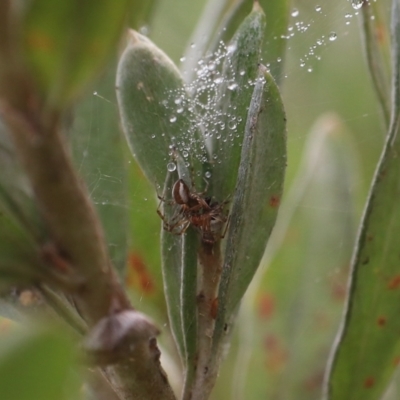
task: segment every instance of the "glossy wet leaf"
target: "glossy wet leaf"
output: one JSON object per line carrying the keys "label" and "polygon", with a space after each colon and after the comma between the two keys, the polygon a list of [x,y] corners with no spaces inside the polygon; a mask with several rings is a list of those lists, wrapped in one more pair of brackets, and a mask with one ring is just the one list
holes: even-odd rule
{"label": "glossy wet leaf", "polygon": [[[290,2],[287,0],[277,1],[261,0],[258,1],[260,8],[264,10],[266,17],[266,24],[261,54],[262,63],[266,65],[270,64],[270,71],[275,80],[280,83],[286,46],[286,40],[284,37],[287,31]],[[252,0],[244,0],[237,3],[225,16],[214,38],[214,43],[211,44],[211,49],[215,49],[221,40],[225,42],[229,41],[244,19],[250,12],[255,2]]]}
{"label": "glossy wet leaf", "polygon": [[214,125],[209,128],[213,136],[213,146],[212,151],[216,161],[213,166],[213,177],[211,183],[211,190],[216,199],[223,201],[232,195],[236,184],[247,115],[254,88],[254,83],[256,79],[261,47],[265,26],[265,15],[256,2],[253,10],[242,23],[238,29],[228,47],[228,53],[225,58],[221,77],[222,81],[218,89],[215,120]]}
{"label": "glossy wet leaf", "polygon": [[99,70],[115,47],[123,28],[130,5],[130,0],[107,0],[100,2],[92,0],[83,2],[76,0],[61,2],[53,2],[45,0],[34,0],[26,3],[23,15],[23,40],[29,61],[32,67],[37,81],[51,107],[59,107],[69,102],[76,97]]}
{"label": "glossy wet leaf", "polygon": [[196,117],[185,89],[182,78],[177,68],[169,58],[147,38],[131,30],[130,41],[120,59],[117,74],[117,96],[122,126],[133,154],[149,181],[159,190],[163,187],[168,165],[173,161],[173,147],[190,161],[195,171],[201,171],[200,164],[207,161],[204,142],[196,127]]}
{"label": "glossy wet leaf", "polygon": [[60,330],[37,331],[32,327],[23,334],[20,330],[8,335],[3,334],[0,346],[0,385],[2,398],[9,400],[29,400],[33,399],[48,400],[79,398],[78,391],[78,378],[73,372],[73,368],[77,368],[75,351],[69,339]]}
{"label": "glossy wet leaf", "polygon": [[366,400],[379,399],[390,381],[400,358],[400,342],[398,333],[400,329],[397,304],[400,300],[400,279],[398,238],[400,234],[400,210],[398,200],[400,189],[398,183],[400,179],[400,161],[398,155],[400,148],[400,120],[399,116],[400,94],[399,85],[400,71],[400,5],[398,0],[394,0],[392,15],[393,42],[392,46],[394,71],[392,84],[394,88],[391,125],[387,139],[373,182],[367,203],[353,260],[350,292],[346,314],[330,368],[329,380],[327,386],[327,398],[331,400],[349,400],[362,398]]}
{"label": "glossy wet leaf", "polygon": [[225,257],[219,293],[219,306],[215,338],[217,344],[219,335],[223,335],[224,326],[234,312],[253,277],[259,265],[276,218],[281,199],[286,163],[286,121],[284,109],[278,88],[271,75],[261,66],[247,117],[245,136],[243,144],[236,191],[232,200],[231,219],[226,239]]}

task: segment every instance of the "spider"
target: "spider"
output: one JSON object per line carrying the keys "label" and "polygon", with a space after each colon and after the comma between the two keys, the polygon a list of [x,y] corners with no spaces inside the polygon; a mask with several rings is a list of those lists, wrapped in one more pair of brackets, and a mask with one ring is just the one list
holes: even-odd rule
{"label": "spider", "polygon": [[[191,192],[187,184],[182,179],[178,179],[175,183],[172,189],[172,203],[179,206],[178,210],[172,217],[170,222],[166,221],[166,218],[159,209],[162,203],[167,201],[159,195],[160,203],[157,212],[163,221],[163,225],[165,230],[174,234],[179,235],[183,235],[191,224],[200,231],[203,243],[213,244],[218,240],[224,238],[228,225],[229,217],[224,214],[224,207],[227,203],[226,201],[222,203],[212,202],[210,197],[202,197],[207,189],[202,193],[198,193],[194,191]],[[224,232],[220,234],[222,226],[226,223]]]}

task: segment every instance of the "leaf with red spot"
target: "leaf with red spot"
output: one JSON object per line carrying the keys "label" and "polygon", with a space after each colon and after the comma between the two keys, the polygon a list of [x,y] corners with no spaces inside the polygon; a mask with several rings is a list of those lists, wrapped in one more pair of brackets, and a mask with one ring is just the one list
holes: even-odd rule
{"label": "leaf with red spot", "polygon": [[131,253],[128,258],[128,268],[127,272],[126,281],[128,287],[135,288],[139,292],[144,295],[150,295],[154,293],[155,289],[155,284],[153,279],[142,257],[137,253]]}
{"label": "leaf with red spot", "polygon": [[328,400],[376,400],[381,398],[394,374],[396,366],[394,362],[400,355],[400,322],[399,315],[400,293],[400,264],[399,260],[400,212],[399,202],[400,194],[400,159],[398,155],[400,150],[400,1],[394,0],[392,13],[393,91],[392,117],[388,135],[374,178],[367,203],[353,260],[350,293],[346,313],[330,367],[330,373],[326,388]]}
{"label": "leaf with red spot", "polygon": [[[325,114],[318,119],[307,140],[303,156],[294,181],[283,197],[279,216],[265,254],[263,264],[267,271],[260,280],[258,291],[253,288],[251,297],[244,302],[237,325],[241,326],[240,348],[235,369],[241,371],[240,383],[235,386],[236,399],[252,398],[254,391],[261,393],[263,398],[294,400],[321,400],[322,381],[330,347],[338,327],[347,288],[348,267],[356,231],[355,200],[358,194],[353,188],[358,180],[355,148],[352,144],[350,132],[337,115]],[[257,315],[251,318],[254,307]]]}

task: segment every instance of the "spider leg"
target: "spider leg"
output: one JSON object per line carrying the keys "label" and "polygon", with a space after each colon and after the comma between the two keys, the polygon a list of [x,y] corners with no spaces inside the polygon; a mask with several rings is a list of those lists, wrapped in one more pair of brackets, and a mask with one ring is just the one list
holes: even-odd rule
{"label": "spider leg", "polygon": [[220,237],[220,239],[223,239],[225,236],[230,222],[231,216],[232,215],[229,215],[226,221],[226,222],[223,234]]}

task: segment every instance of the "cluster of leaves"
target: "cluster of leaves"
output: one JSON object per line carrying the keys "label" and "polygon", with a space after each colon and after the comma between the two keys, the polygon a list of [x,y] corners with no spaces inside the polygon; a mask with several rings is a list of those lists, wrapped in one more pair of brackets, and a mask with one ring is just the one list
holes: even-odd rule
{"label": "cluster of leaves", "polygon": [[[131,304],[152,316],[160,326],[169,325],[172,336],[162,330],[163,364],[172,386],[185,399],[227,398],[226,379],[232,382],[232,398],[258,398],[261,391],[270,398],[320,399],[323,389],[326,399],[379,399],[393,380],[385,399],[399,398],[393,375],[399,359],[397,315],[399,281],[396,240],[397,235],[399,79],[399,0],[392,1],[392,84],[388,70],[389,44],[382,3],[354,2],[361,15],[367,58],[388,135],[368,199],[351,265],[351,282],[346,314],[332,351],[332,345],[343,305],[346,276],[355,233],[353,196],[355,151],[347,139],[347,131],[337,114],[322,115],[310,135],[299,170],[285,197],[278,221],[270,237],[280,203],[286,160],[285,117],[279,89],[289,11],[287,1],[209,1],[193,37],[197,45],[187,47],[180,70],[149,38],[130,30],[117,67],[113,62],[96,87],[98,94],[79,99],[82,92],[106,64],[117,45],[125,22],[136,28],[149,20],[154,1],[65,2],[63,6],[43,0],[34,0],[28,3],[8,2],[0,3],[0,274],[2,315],[19,321],[19,329],[4,319],[0,328],[10,332],[0,349],[0,395],[8,399],[90,398],[97,399],[175,398],[159,363],[155,326],[145,315],[133,310]],[[217,210],[222,222],[206,227],[184,213],[171,188],[181,178],[190,192]],[[161,270],[155,242],[158,224],[155,201],[137,207],[127,194],[138,197],[161,197]],[[239,330],[219,383],[215,381],[236,319]],[[119,118],[130,149],[142,171],[133,164],[119,130]],[[260,270],[246,299],[242,299],[261,262],[269,271]],[[82,367],[82,359],[100,368],[91,374]],[[249,351],[251,343],[262,343],[266,351]],[[196,209],[195,218],[207,218],[207,211]],[[78,356],[77,343],[85,343]],[[269,373],[248,374],[251,369]],[[48,325],[49,318],[62,326]],[[72,149],[72,162],[65,143]],[[301,240],[292,238],[302,231]]]}

